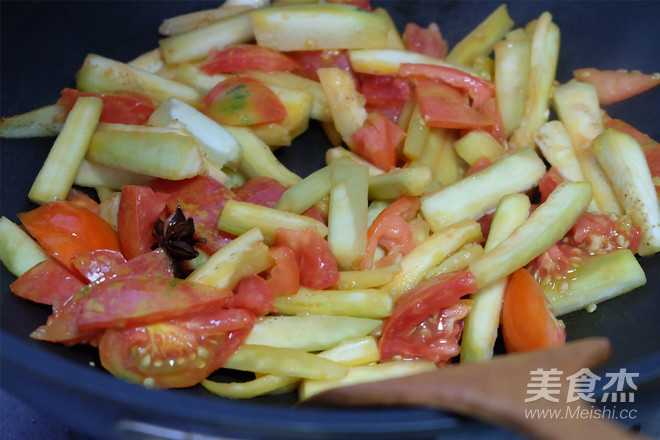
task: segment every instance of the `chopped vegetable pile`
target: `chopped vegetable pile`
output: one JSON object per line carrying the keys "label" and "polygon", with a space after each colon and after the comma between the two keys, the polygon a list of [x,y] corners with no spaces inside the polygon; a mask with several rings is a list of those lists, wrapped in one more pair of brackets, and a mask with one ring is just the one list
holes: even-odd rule
{"label": "chopped vegetable pile", "polygon": [[[327,388],[429,371],[451,363],[490,360],[499,334],[507,352],[532,351],[564,344],[567,333],[560,316],[583,308],[593,312],[598,304],[647,283],[639,260],[660,252],[660,145],[628,123],[608,116],[606,107],[660,85],[660,74],[584,67],[564,84],[555,79],[560,50],[560,28],[548,11],[518,28],[504,4],[496,8],[470,33],[451,48],[441,34],[443,16],[425,27],[412,23],[398,30],[387,10],[363,1],[228,0],[220,7],[170,18],[162,22],[160,46],[127,62],[89,53],[76,76],[76,88],[63,88],[58,101],[24,114],[1,118],[0,137],[56,137],[27,197],[37,207],[18,214],[19,224],[0,217],[0,259],[16,278],[9,287],[16,296],[53,307],[49,319],[29,335],[43,342],[97,346],[103,368],[121,379],[149,387],[178,388],[198,385],[227,398],[247,398],[296,390],[302,399]],[[311,127],[321,128],[329,140],[324,166],[303,178],[285,167],[273,152],[288,146]],[[209,377],[220,368],[254,373],[247,382],[217,382]]]}

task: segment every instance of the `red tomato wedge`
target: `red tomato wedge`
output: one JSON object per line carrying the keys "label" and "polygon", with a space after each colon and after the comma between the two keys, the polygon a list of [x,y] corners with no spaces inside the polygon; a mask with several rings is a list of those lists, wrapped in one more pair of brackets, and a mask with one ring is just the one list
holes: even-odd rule
{"label": "red tomato wedge", "polygon": [[118,252],[109,250],[98,250],[76,255],[71,261],[77,270],[84,278],[88,283],[99,282],[105,279],[108,275],[112,274],[120,267],[126,263],[126,260],[122,254]]}
{"label": "red tomato wedge", "polygon": [[199,67],[200,70],[209,75],[221,73],[228,73],[251,69],[258,69],[269,72],[280,71],[293,72],[299,69],[298,64],[294,59],[276,50],[253,44],[241,44],[218,50],[212,51],[207,58]]}
{"label": "red tomato wedge", "polygon": [[74,188],[71,188],[66,198],[66,200],[89,210],[95,214],[100,216],[100,210],[99,203],[94,200],[89,196],[85,193],[81,191]]}
{"label": "red tomato wedge", "polygon": [[155,192],[167,195],[167,205],[168,215],[176,210],[177,206],[181,206],[182,211],[186,217],[192,217],[194,222],[196,235],[207,241],[197,244],[199,248],[210,254],[214,253],[235,237],[217,230],[217,224],[218,218],[227,200],[235,197],[234,193],[220,182],[208,176],[198,176],[193,178],[176,181],[157,179],[149,183]]}
{"label": "red tomato wedge", "polygon": [[300,285],[313,289],[321,290],[333,286],[339,279],[339,273],[337,263],[334,256],[331,251],[327,242],[314,228],[307,228],[303,230],[294,230],[282,228],[277,228],[275,238],[275,245],[284,245],[292,249],[295,255],[299,270],[300,281]]}
{"label": "red tomato wedge", "polygon": [[124,255],[129,259],[150,251],[152,246],[156,241],[153,235],[154,223],[164,210],[167,200],[166,196],[156,193],[150,187],[138,185],[125,185],[122,190],[117,216],[117,224],[118,234]]}
{"label": "red tomato wedge", "polygon": [[352,5],[360,8],[368,12],[372,12],[372,7],[370,3],[370,0],[327,0],[327,3],[331,3],[342,4]]}
{"label": "red tomato wedge", "polygon": [[593,68],[584,68],[573,71],[574,77],[579,81],[594,85],[596,88],[600,104],[605,105],[624,100],[639,94],[660,84],[660,74],[656,73],[652,74],[645,74],[639,71],[607,70],[600,70]]}
{"label": "red tomato wedge", "polygon": [[273,297],[282,296],[288,296],[296,294],[300,287],[300,275],[296,255],[292,249],[283,245],[274,246],[269,249],[269,255],[274,259],[274,264],[271,268],[267,270],[264,277],[269,287]]}
{"label": "red tomato wedge", "polygon": [[32,338],[44,341],[62,343],[69,345],[88,343],[94,343],[102,331],[98,329],[86,330],[82,330],[78,325],[80,314],[82,300],[88,291],[88,287],[83,289],[70,298],[62,304],[53,306],[53,313],[49,316],[46,324],[39,327],[30,334]]}
{"label": "red tomato wedge", "polygon": [[414,78],[416,96],[425,121],[429,126],[458,129],[487,129],[494,125],[494,120],[478,110],[470,106],[466,99],[457,89],[442,82],[423,78]]}
{"label": "red tomato wedge", "polygon": [[202,102],[202,111],[209,117],[222,124],[245,126],[274,122],[282,122],[287,116],[286,109],[276,94],[264,84],[255,79],[247,77],[232,77],[221,82],[208,92]]}
{"label": "red tomato wedge", "polygon": [[115,376],[127,381],[151,387],[166,388],[177,388],[194,386],[206,378],[214,371],[221,367],[246,339],[254,325],[255,317],[252,313],[239,309],[212,309],[196,316],[167,321],[146,326],[107,329],[99,340],[99,352],[102,366]]}
{"label": "red tomato wedge", "polygon": [[494,163],[489,157],[483,156],[475,161],[465,173],[465,177],[469,176],[485,169]]}
{"label": "red tomato wedge", "polygon": [[461,351],[458,341],[462,332],[462,323],[456,322],[466,316],[470,309],[469,302],[459,301],[461,297],[476,292],[477,288],[473,275],[467,269],[444,274],[421,283],[401,296],[396,302],[391,316],[386,319],[378,345],[382,361],[387,361],[398,355],[405,359],[422,359],[429,360],[437,364],[444,364]]}
{"label": "red tomato wedge", "polygon": [[361,74],[359,77],[359,92],[366,98],[365,108],[368,113],[378,112],[386,116],[393,122],[397,121],[405,102],[409,100],[411,96],[411,89],[408,80],[394,75],[379,75]]}
{"label": "red tomato wedge", "polygon": [[541,201],[544,202],[548,197],[563,180],[564,182],[564,178],[556,167],[550,167],[546,172],[539,182],[538,186],[541,197]]}
{"label": "red tomato wedge", "polygon": [[232,188],[232,192],[235,194],[235,198],[241,201],[252,203],[268,207],[275,207],[279,201],[282,195],[287,188],[275,179],[269,177],[261,176],[249,180],[239,187]]}
{"label": "red tomato wedge", "polygon": [[352,149],[360,156],[382,170],[387,171],[396,166],[397,154],[397,146],[405,137],[405,133],[400,127],[385,116],[379,113],[372,113],[368,115],[364,125],[350,136],[353,144]]}
{"label": "red tomato wedge", "polygon": [[423,78],[441,81],[461,91],[468,93],[472,101],[472,107],[478,109],[488,100],[494,98],[494,85],[490,82],[474,76],[455,68],[435,65],[404,63],[399,68],[399,75],[404,77],[417,78]]}
{"label": "red tomato wedge", "polygon": [[367,247],[360,265],[361,270],[373,268],[375,252],[378,246],[382,246],[387,251],[387,255],[378,261],[377,266],[385,266],[396,263],[399,257],[406,255],[415,248],[416,244],[414,240],[413,231],[408,222],[415,218],[421,206],[421,202],[418,197],[404,196],[391,204],[379,214],[368,229],[367,238]]}
{"label": "red tomato wedge", "polygon": [[31,211],[18,214],[18,217],[28,231],[48,253],[70,270],[75,271],[71,261],[74,256],[78,254],[101,249],[112,250],[121,252],[121,248],[117,234],[113,228],[100,217],[87,209],[66,201],[54,201],[45,204]]}
{"label": "red tomato wedge", "polygon": [[403,40],[406,50],[422,54],[441,59],[446,58],[448,51],[448,44],[443,38],[437,23],[431,23],[426,29],[414,23],[407,23],[404,30],[403,36]]}
{"label": "red tomato wedge", "polygon": [[54,260],[48,259],[34,266],[15,280],[10,286],[11,291],[16,295],[22,298],[35,302],[49,305],[62,304],[85,287],[85,284],[70,271]]}
{"label": "red tomato wedge", "polygon": [[121,91],[113,93],[101,93],[81,92],[74,89],[66,88],[61,91],[61,98],[56,103],[63,106],[67,115],[79,97],[84,96],[93,96],[100,97],[103,102],[103,108],[100,117],[100,122],[128,124],[133,125],[145,125],[156,107],[148,96],[133,92],[127,91]]}
{"label": "red tomato wedge", "polygon": [[337,67],[350,72],[355,76],[350,63],[346,50],[314,50],[310,51],[299,51],[287,52],[287,55],[296,60],[300,67],[302,76],[319,82],[317,70],[324,67]]}
{"label": "red tomato wedge", "polygon": [[569,233],[574,244],[590,254],[601,254],[614,250],[624,248],[629,248],[634,254],[641,242],[641,232],[640,228],[634,225],[627,216],[620,216],[613,214],[607,214],[591,212],[584,212],[576,221]]}
{"label": "red tomato wedge", "polygon": [[563,322],[556,320],[551,311],[549,303],[539,285],[532,275],[525,268],[517,270],[510,276],[503,299],[501,315],[501,328],[506,350],[510,352],[516,352],[538,350],[563,345],[566,338]]}
{"label": "red tomato wedge", "polygon": [[273,297],[268,283],[263,278],[258,275],[251,275],[241,279],[235,289],[235,294],[227,301],[227,308],[237,308],[251,311],[257,316],[264,316],[271,312],[276,311],[273,302]]}
{"label": "red tomato wedge", "polygon": [[206,309],[224,305],[232,295],[231,291],[215,288],[199,283],[173,278],[157,278],[149,276],[132,276],[115,278],[91,286],[84,299],[80,312],[79,327],[83,330],[90,330],[100,328],[143,325],[165,320],[177,318],[188,314],[201,312]]}

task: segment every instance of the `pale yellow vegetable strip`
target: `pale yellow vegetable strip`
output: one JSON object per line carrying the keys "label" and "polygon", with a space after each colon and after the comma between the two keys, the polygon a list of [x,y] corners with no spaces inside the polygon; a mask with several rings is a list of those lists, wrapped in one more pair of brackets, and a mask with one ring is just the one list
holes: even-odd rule
{"label": "pale yellow vegetable strip", "polygon": [[202,171],[202,154],[198,145],[192,137],[171,133],[164,132],[128,131],[120,130],[116,131],[98,131],[92,136],[86,158],[91,161],[136,173],[173,180],[178,180],[196,176]]}
{"label": "pale yellow vegetable strip", "polygon": [[411,166],[426,166],[430,168],[432,173],[432,180],[439,182],[443,186],[450,185],[461,179],[465,171],[464,162],[456,153],[454,146],[455,137],[456,135],[454,130],[437,127],[430,127],[423,150],[420,156],[417,160],[411,162]]}
{"label": "pale yellow vegetable strip", "polygon": [[313,206],[330,193],[332,186],[332,170],[331,166],[326,166],[312,173],[303,179],[289,187],[282,195],[276,206],[277,209],[294,213],[301,214]]}
{"label": "pale yellow vegetable strip", "polygon": [[202,97],[195,89],[183,84],[131,66],[127,64],[90,53],[85,59],[83,65],[76,76],[77,87],[80,91],[87,92],[107,93],[122,90],[131,91],[148,95],[158,104],[171,97],[175,97],[192,105],[198,104]]}
{"label": "pale yellow vegetable strip", "polygon": [[219,8],[200,10],[185,14],[180,15],[163,20],[158,30],[159,34],[166,36],[172,36],[207,26],[222,19],[242,13],[250,11],[255,8],[265,6],[269,2],[266,0],[251,1],[250,4],[240,3],[236,4],[230,1],[225,1]]}
{"label": "pale yellow vegetable strip", "polygon": [[426,280],[442,274],[458,270],[467,269],[470,263],[480,257],[484,254],[484,249],[480,244],[472,243],[468,243],[451,255],[447,257],[444,261],[427,271],[424,278]]}
{"label": "pale yellow vegetable strip", "polygon": [[437,58],[422,54],[406,50],[384,49],[365,49],[361,50],[349,50],[348,53],[351,65],[356,72],[363,73],[381,75],[397,75],[401,64],[405,63],[428,64],[455,68],[474,75],[473,70],[464,66],[459,66]]}
{"label": "pale yellow vegetable strip", "polygon": [[402,38],[397,29],[395,24],[392,19],[388,11],[384,8],[378,7],[373,10],[373,12],[387,18],[388,22],[387,42],[386,43],[385,48],[390,49],[396,49],[401,50],[405,49],[405,47]]}
{"label": "pale yellow vegetable strip", "polygon": [[551,13],[545,12],[538,19],[531,43],[531,63],[528,88],[524,111],[519,128],[515,131],[510,140],[515,147],[520,148],[533,145],[533,133],[547,121],[549,112],[549,101],[553,84],[555,80],[555,76],[559,50],[560,36],[559,28],[552,21]]}
{"label": "pale yellow vegetable strip", "polygon": [[541,285],[557,316],[584,308],[591,312],[595,310],[595,305],[606,300],[630,291],[645,284],[646,278],[644,271],[632,252],[628,249],[619,249],[608,253],[591,257],[569,277],[550,286],[544,283]]}
{"label": "pale yellow vegetable strip", "polygon": [[231,399],[248,399],[267,394],[275,393],[279,390],[288,386],[297,384],[301,379],[297,377],[283,376],[268,374],[246,382],[217,382],[209,380],[204,380],[200,383],[204,388],[213,393]]}
{"label": "pale yellow vegetable strip", "polygon": [[388,266],[366,270],[344,271],[339,271],[339,280],[335,287],[342,290],[375,288],[389,283],[402,269],[399,264],[394,264]]}
{"label": "pale yellow vegetable strip", "polygon": [[173,64],[197,60],[205,58],[213,48],[221,49],[229,45],[250,42],[254,37],[252,23],[249,12],[245,12],[222,19],[205,27],[193,30],[160,40],[159,44],[164,58],[167,64]]}
{"label": "pale yellow vegetable strip", "polygon": [[367,167],[349,162],[336,163],[332,167],[332,180],[333,186],[330,193],[330,202],[328,214],[328,245],[341,269],[357,269],[366,249],[367,239],[367,230],[368,190],[369,184]]}
{"label": "pale yellow vegetable strip", "polygon": [[240,235],[253,228],[257,228],[262,232],[265,242],[269,245],[273,243],[277,228],[283,228],[297,230],[302,230],[308,228],[313,228],[324,238],[328,233],[328,228],[324,224],[313,218],[251,203],[234,200],[228,200],[225,205],[218,219],[218,229],[236,235]]}
{"label": "pale yellow vegetable strip", "polygon": [[[493,350],[498,331],[501,306],[508,279],[504,277],[480,289],[469,297],[473,302],[470,312],[464,320],[464,328],[461,340],[461,349],[460,358],[461,362],[476,362],[490,359],[493,355]],[[531,205],[528,197],[522,194],[510,194],[501,200],[495,212],[486,244],[484,249],[486,254],[498,244],[508,237],[511,233],[527,219]]]}
{"label": "pale yellow vegetable strip", "polygon": [[487,132],[479,130],[475,130],[469,132],[463,136],[454,143],[454,147],[458,155],[470,165],[472,165],[480,159],[484,157],[490,159],[493,163],[498,161],[504,155],[505,151],[504,146],[497,141],[492,135]]}
{"label": "pale yellow vegetable strip", "polygon": [[262,272],[272,266],[273,261],[268,252],[268,248],[264,243],[264,238],[259,229],[253,228],[230,242],[212,255],[206,262],[192,272],[186,279],[226,289],[233,289],[242,277]]}
{"label": "pale yellow vegetable strip", "polygon": [[301,180],[299,176],[289,170],[277,160],[269,147],[260,139],[251,132],[249,128],[229,126],[222,126],[236,139],[240,145],[242,150],[242,159],[239,166],[240,171],[250,178],[261,176],[271,177],[277,180],[285,186],[289,186]]}
{"label": "pale yellow vegetable strip", "polygon": [[260,9],[251,13],[254,34],[258,45],[282,51],[332,49],[386,48],[391,25],[387,17],[351,6],[338,4],[320,4],[318,5],[295,5]]}
{"label": "pale yellow vegetable strip", "polygon": [[641,229],[641,240],[637,253],[642,256],[652,255],[660,251],[660,206],[650,172],[643,150],[636,140],[627,134],[613,129],[607,129],[593,141],[593,151],[612,182],[615,193],[623,208],[634,224]]}
{"label": "pale yellow vegetable strip", "polygon": [[427,271],[437,265],[449,255],[459,249],[467,243],[474,242],[479,242],[483,240],[481,228],[475,220],[466,220],[447,227],[433,234],[426,240],[418,245],[409,253],[402,258],[400,262],[402,270],[392,281],[379,288],[389,293],[396,299],[422,281]]}
{"label": "pale yellow vegetable strip", "polygon": [[364,97],[357,91],[355,81],[349,72],[336,67],[326,67],[317,70],[321,86],[327,98],[334,124],[346,144],[351,147],[351,135],[363,125],[367,117],[367,113],[364,107],[365,103]]}
{"label": "pale yellow vegetable strip", "polygon": [[51,258],[26,232],[6,217],[2,216],[0,219],[0,260],[5,266],[14,276],[19,277],[31,268],[40,263]]}
{"label": "pale yellow vegetable strip", "polygon": [[507,7],[503,4],[494,11],[462,40],[456,44],[446,57],[446,62],[466,66],[471,66],[476,57],[480,55],[488,55],[493,49],[496,43],[501,40],[512,27],[514,23],[508,13]]}
{"label": "pale yellow vegetable strip", "polygon": [[381,320],[374,319],[339,316],[310,315],[308,316],[267,316],[258,319],[251,333],[246,341],[247,344],[266,345],[276,347],[295,348],[307,351],[316,351],[329,349],[346,340],[367,336],[382,324]]}
{"label": "pale yellow vegetable strip", "polygon": [[160,48],[159,47],[152,50],[144,53],[135,58],[127,63],[129,66],[145,71],[156,74],[165,67],[165,65]]}
{"label": "pale yellow vegetable strip", "polygon": [[80,164],[87,153],[91,138],[98,123],[103,105],[102,99],[95,97],[86,97],[76,101],[67,118],[61,131],[50,150],[48,155],[32,186],[28,195],[29,199],[35,203],[42,204],[58,199],[62,200],[66,198],[72,186]]}
{"label": "pale yellow vegetable strip", "polygon": [[100,164],[83,159],[74,180],[74,184],[86,187],[97,187],[101,186],[116,190],[120,190],[125,185],[148,185],[153,178],[148,176]]}
{"label": "pale yellow vegetable strip", "polygon": [[259,373],[317,379],[338,379],[344,377],[348,372],[347,367],[299,349],[265,346],[245,343],[226,361],[222,368],[226,368]]}
{"label": "pale yellow vegetable strip", "polygon": [[62,129],[63,123],[55,120],[55,117],[64,109],[58,105],[50,105],[33,110],[26,113],[8,117],[0,117],[0,138],[19,138],[42,137],[56,136]]}
{"label": "pale yellow vegetable strip", "polygon": [[319,392],[332,388],[370,382],[398,377],[411,375],[436,370],[436,365],[429,361],[412,360],[408,361],[392,361],[366,366],[359,366],[350,368],[347,376],[342,379],[329,381],[303,380],[299,389],[299,398],[303,400]]}
{"label": "pale yellow vegetable strip", "polygon": [[544,163],[531,148],[525,148],[507,156],[485,169],[460,180],[454,184],[422,197],[422,213],[431,226],[432,230],[436,231],[463,219],[477,219],[496,207],[502,197],[508,194],[527,190],[535,186],[545,173],[546,167]]}
{"label": "pale yellow vegetable strip", "polygon": [[340,146],[336,147],[330,148],[326,151],[326,163],[329,165],[342,159],[343,158],[347,158],[356,163],[362,165],[367,166],[369,171],[369,176],[371,177],[384,174],[386,172],[371,164],[354,153]]}
{"label": "pale yellow vegetable strip", "polygon": [[523,114],[527,93],[529,77],[531,52],[529,39],[523,29],[517,29],[507,34],[506,39],[496,44],[494,49],[495,57],[495,71],[494,82],[496,94],[497,107],[500,112],[507,137],[511,135],[518,127]]}
{"label": "pale yellow vegetable strip", "polygon": [[421,156],[429,131],[429,127],[425,122],[418,104],[416,103],[414,108],[408,125],[405,140],[404,138],[403,155],[410,160],[416,160]]}
{"label": "pale yellow vegetable strip", "polygon": [[278,297],[274,299],[274,304],[277,308],[279,314],[286,315],[308,314],[317,315],[346,316],[380,319],[388,317],[391,313],[393,304],[392,297],[380,289],[327,290],[313,290],[302,287],[295,295],[284,297]]}
{"label": "pale yellow vegetable strip", "polygon": [[517,269],[526,265],[563,237],[586,208],[592,196],[591,185],[585,182],[571,182],[565,181],[560,184],[550,195],[546,201],[537,208],[523,224],[516,229],[510,236],[470,265],[470,270],[474,275],[479,288],[483,287],[508,275]]}
{"label": "pale yellow vegetable strip", "polygon": [[386,173],[369,178],[369,199],[396,199],[402,196],[419,196],[427,189],[432,179],[432,174],[430,169],[426,167],[414,167],[410,168],[403,168],[393,169]]}
{"label": "pale yellow vegetable strip", "polygon": [[378,350],[376,339],[372,336],[366,336],[353,339],[348,339],[329,349],[318,353],[318,356],[324,358],[331,360],[345,366],[352,367],[380,361],[380,354]]}

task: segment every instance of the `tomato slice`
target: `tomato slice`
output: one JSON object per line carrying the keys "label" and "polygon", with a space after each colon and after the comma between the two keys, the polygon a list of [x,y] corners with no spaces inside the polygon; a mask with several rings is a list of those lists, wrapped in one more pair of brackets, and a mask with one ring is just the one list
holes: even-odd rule
{"label": "tomato slice", "polygon": [[221,124],[236,125],[241,126],[283,121],[287,115],[286,109],[276,94],[269,88],[258,80],[247,77],[231,77],[217,84],[204,98],[202,102],[202,111],[208,116]]}
{"label": "tomato slice", "polygon": [[76,255],[72,260],[72,263],[80,274],[88,283],[99,282],[105,279],[108,275],[112,273],[120,266],[126,263],[126,260],[122,254],[118,252],[109,250],[98,250]]}
{"label": "tomato slice", "polygon": [[98,284],[91,285],[83,301],[78,324],[82,330],[91,330],[101,328],[143,325],[180,317],[188,314],[201,312],[206,309],[224,305],[233,293],[224,289],[218,289],[200,283],[174,278],[155,278],[151,276],[132,276],[114,278]]}
{"label": "tomato slice", "polygon": [[414,78],[416,97],[425,121],[430,126],[457,129],[488,129],[494,124],[494,120],[478,110],[470,106],[466,99],[457,89],[442,82],[421,78]]}
{"label": "tomato slice", "polygon": [[279,201],[282,195],[287,188],[275,179],[264,176],[260,176],[249,180],[240,186],[232,189],[236,199],[242,201],[269,207],[275,207]]}
{"label": "tomato slice", "polygon": [[212,51],[204,62],[199,66],[200,70],[207,74],[211,75],[221,73],[229,73],[249,69],[258,69],[269,72],[280,71],[293,72],[299,69],[296,61],[290,57],[278,51],[254,44],[241,44],[223,48],[225,49]]}
{"label": "tomato slice", "polygon": [[538,186],[541,197],[541,201],[544,202],[548,197],[561,182],[564,181],[564,178],[556,167],[550,167],[546,172],[539,182]]}
{"label": "tomato slice", "polygon": [[99,203],[94,200],[89,196],[85,193],[72,187],[67,195],[66,200],[89,210],[95,214],[100,216],[100,210]]}
{"label": "tomato slice", "polygon": [[273,303],[273,296],[268,283],[263,278],[258,275],[251,275],[241,279],[235,289],[235,294],[227,301],[227,308],[238,308],[251,311],[257,316],[264,316],[276,310]]}
{"label": "tomato slice", "polygon": [[117,216],[117,223],[118,235],[124,255],[129,259],[150,251],[151,247],[156,241],[153,234],[155,220],[160,216],[166,205],[167,199],[164,195],[155,193],[151,187],[137,185],[125,185],[122,190]]}
{"label": "tomato slice", "polygon": [[99,352],[102,366],[115,376],[127,381],[151,387],[166,388],[177,388],[194,386],[206,378],[214,371],[221,367],[246,339],[254,325],[255,317],[251,312],[240,309],[212,309],[196,316],[167,321],[140,327],[114,328],[105,330],[99,342]]}
{"label": "tomato slice", "polygon": [[378,215],[369,228],[367,235],[367,246],[360,266],[363,270],[373,268],[375,253],[378,246],[386,248],[387,255],[378,261],[378,266],[385,266],[395,263],[399,257],[407,254],[415,248],[416,244],[414,240],[413,231],[408,222],[416,217],[417,213],[421,206],[421,202],[418,197],[404,196],[390,205]]}
{"label": "tomato slice", "polygon": [[327,3],[331,3],[342,4],[352,5],[360,8],[368,12],[372,12],[372,7],[370,3],[370,0],[327,0]]}
{"label": "tomato slice", "polygon": [[494,85],[490,82],[469,74],[458,69],[450,67],[424,64],[402,63],[399,69],[399,75],[404,77],[417,78],[423,78],[440,81],[466,93],[470,96],[473,108],[478,109],[487,101],[494,98]]}
{"label": "tomato slice", "polygon": [[397,146],[405,137],[405,133],[400,127],[385,116],[379,113],[370,113],[364,123],[362,127],[352,134],[351,138],[353,145],[353,150],[360,156],[382,170],[387,171],[396,166],[397,154]]}
{"label": "tomato slice", "polygon": [[396,302],[391,316],[386,319],[378,345],[382,361],[387,361],[397,356],[407,359],[422,359],[429,360],[437,364],[444,364],[460,352],[458,341],[462,332],[462,323],[457,322],[467,315],[471,306],[468,301],[459,302],[461,297],[476,292],[477,288],[473,275],[467,269],[444,274],[421,283],[401,296]]}
{"label": "tomato slice", "polygon": [[217,224],[218,218],[227,200],[235,197],[234,193],[220,182],[208,176],[197,176],[192,178],[176,181],[158,179],[151,181],[150,186],[157,192],[167,196],[167,207],[168,215],[176,211],[177,206],[180,206],[185,216],[193,218],[196,235],[207,241],[196,245],[210,255],[232,240],[234,236],[218,231]]}
{"label": "tomato slice", "polygon": [[338,282],[339,278],[339,273],[337,263],[334,256],[331,251],[327,242],[314,228],[307,228],[303,230],[292,230],[284,228],[278,228],[276,231],[274,245],[286,245],[293,250],[298,264],[300,279],[300,285],[313,289],[321,290],[332,286]]}
{"label": "tomato slice", "polygon": [[102,98],[103,104],[103,108],[100,117],[100,122],[115,123],[135,125],[145,125],[156,107],[148,96],[133,92],[127,91],[121,91],[113,93],[101,93],[81,92],[74,89],[66,88],[61,91],[61,97],[56,104],[64,106],[66,116],[68,114],[79,97],[93,96]]}
{"label": "tomato slice", "polygon": [[556,320],[551,311],[549,303],[535,278],[526,269],[522,268],[515,271],[510,277],[504,295],[501,314],[501,327],[504,343],[508,352],[514,352],[538,350],[563,345],[566,338],[563,322]]}
{"label": "tomato slice", "polygon": [[635,226],[627,216],[620,216],[613,214],[609,214],[590,212],[585,212],[577,219],[570,232],[573,243],[586,251],[590,254],[600,254],[623,248],[629,248],[634,254],[641,242],[641,231],[639,227]]}
{"label": "tomato slice", "polygon": [[113,228],[100,217],[87,209],[66,201],[54,201],[45,204],[31,211],[18,214],[20,220],[28,231],[49,254],[71,271],[76,271],[71,261],[75,255],[100,249],[113,250],[121,253],[121,248],[117,234]]}
{"label": "tomato slice", "polygon": [[300,287],[300,275],[295,253],[291,248],[283,245],[273,246],[269,248],[269,255],[274,259],[274,265],[265,272],[265,278],[273,297],[282,296],[288,296],[296,294]]}
{"label": "tomato slice", "polygon": [[49,305],[62,304],[86,286],[85,284],[70,271],[54,260],[48,259],[36,265],[23,274],[10,284],[11,291],[16,295],[22,298],[35,302]]}
{"label": "tomato slice", "polygon": [[650,89],[660,84],[660,74],[644,74],[638,71],[608,70],[600,70],[593,68],[576,69],[573,73],[574,77],[579,81],[595,85],[598,96],[600,105],[605,105],[624,100]]}
{"label": "tomato slice", "polygon": [[324,67],[337,67],[350,72],[356,77],[355,73],[352,69],[348,55],[346,50],[314,50],[310,51],[299,51],[287,52],[287,55],[296,60],[301,69],[302,76],[319,82],[317,70]]}
{"label": "tomato slice", "polygon": [[359,91],[365,98],[365,108],[369,114],[376,112],[388,117],[392,122],[396,122],[406,101],[410,99],[412,93],[408,80],[394,75],[379,75],[361,74],[359,77]]}
{"label": "tomato slice", "polygon": [[481,171],[489,167],[493,162],[489,157],[483,156],[476,160],[465,173],[465,177],[466,177]]}
{"label": "tomato slice", "polygon": [[415,23],[410,22],[406,24],[403,35],[403,40],[406,50],[422,54],[441,59],[446,58],[448,51],[448,44],[443,38],[439,28],[437,24],[433,22],[427,28],[423,28]]}

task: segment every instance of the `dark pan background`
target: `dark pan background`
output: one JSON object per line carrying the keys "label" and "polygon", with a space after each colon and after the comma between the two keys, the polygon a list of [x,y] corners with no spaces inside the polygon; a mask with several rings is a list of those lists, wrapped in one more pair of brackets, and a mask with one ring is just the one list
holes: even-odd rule
{"label": "dark pan background", "polygon": [[[87,347],[67,347],[30,340],[28,333],[45,322],[50,310],[14,297],[7,287],[15,278],[3,268],[1,274],[1,387],[49,418],[58,420],[76,431],[100,438],[141,438],[128,434],[142,425],[130,425],[134,421],[229,438],[328,438],[335,436],[369,438],[477,438],[510,438],[510,434],[481,423],[429,410],[414,408],[367,409],[292,409],[293,395],[234,402],[213,396],[199,388],[175,391],[146,389],[118,381],[101,369],[94,349]],[[67,1],[0,1],[0,116],[18,114],[56,102],[63,87],[74,87],[74,75],[89,52],[126,62],[158,45],[157,27],[163,19],[193,10],[215,7],[221,2],[196,1]],[[656,26],[660,11],[660,2],[603,1],[509,2],[509,13],[519,27],[549,10],[563,33],[557,79],[566,82],[575,68],[636,69],[649,73],[660,71],[660,32]],[[570,340],[599,334],[611,338],[614,353],[602,371],[624,368],[641,374],[637,381],[639,418],[628,423],[658,430],[660,359],[660,257],[642,259],[649,281],[645,287],[600,305],[595,313],[577,312],[564,317]],[[435,20],[451,47],[501,3],[485,1],[372,1],[372,5],[387,7],[401,32],[406,22],[413,21],[424,26]],[[50,138],[18,140],[1,139],[0,214],[16,221],[16,213],[34,208],[26,196],[54,139]],[[629,122],[655,139],[660,139],[660,87],[645,94],[607,107],[609,114]],[[290,147],[278,152],[281,161],[303,176],[323,165],[323,152],[328,144],[316,124]]]}

